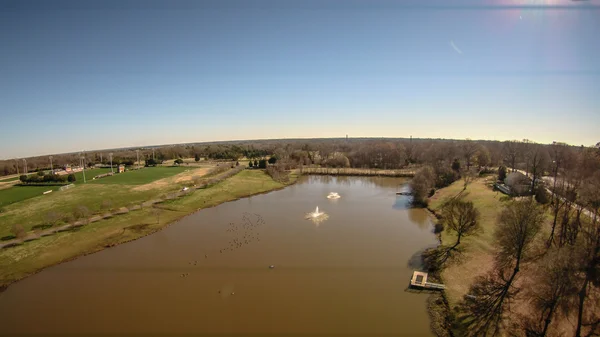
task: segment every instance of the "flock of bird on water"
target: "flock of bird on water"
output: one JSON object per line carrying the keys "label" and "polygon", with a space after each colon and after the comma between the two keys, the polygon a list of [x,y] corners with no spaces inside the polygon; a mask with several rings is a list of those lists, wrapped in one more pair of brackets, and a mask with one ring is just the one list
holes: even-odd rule
{"label": "flock of bird on water", "polygon": [[[266,223],[262,216],[256,213],[252,214],[245,212],[242,217],[240,225],[233,222],[229,223],[225,231],[228,233],[232,233],[234,237],[228,242],[228,246],[219,249],[219,255],[229,251],[231,252],[244,246],[254,242],[260,242],[260,234],[259,230],[260,226],[265,225]],[[335,192],[331,192],[327,197],[329,199],[336,199],[341,198],[339,194]],[[198,263],[197,259],[187,263],[190,265],[196,266]],[[317,207],[316,212],[310,213],[310,214],[320,215],[324,213],[319,212]],[[190,273],[181,273],[180,277],[186,278]],[[275,265],[270,265],[268,269],[274,269]],[[203,258],[208,259],[208,254],[205,254]],[[221,293],[220,289],[217,293]],[[234,295],[233,291],[230,295]],[[255,219],[253,222],[253,215]]]}

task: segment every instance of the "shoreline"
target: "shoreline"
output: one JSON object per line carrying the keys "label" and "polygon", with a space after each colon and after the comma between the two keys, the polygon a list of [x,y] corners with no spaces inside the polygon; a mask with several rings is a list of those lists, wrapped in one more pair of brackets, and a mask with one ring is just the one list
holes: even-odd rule
{"label": "shoreline", "polygon": [[[0,294],[8,289],[9,286],[36,274],[48,268],[80,258],[107,249],[131,242],[156,233],[180,221],[184,218],[192,215],[204,209],[208,209],[219,206],[223,204],[263,194],[266,194],[284,189],[295,184],[300,176],[296,176],[287,184],[267,190],[249,193],[234,197],[215,204],[211,204],[207,206],[202,206],[189,212],[182,213],[165,223],[157,227],[153,228],[146,232],[140,233],[136,236],[112,243],[100,244],[91,249],[83,251],[77,255],[48,264],[22,276],[8,281],[2,280],[0,284]],[[146,210],[154,207],[150,207],[141,209],[138,210]],[[235,176],[234,175],[225,179],[219,183]],[[107,241],[109,241],[111,237],[106,237]],[[13,247],[8,247],[4,249],[10,249]]]}
{"label": "shoreline", "polygon": [[306,175],[319,175],[342,176],[365,176],[388,177],[397,177],[412,178],[418,169],[372,169],[350,168],[339,168],[317,167],[303,167],[300,171],[301,174]]}
{"label": "shoreline", "polygon": [[[433,293],[427,298],[427,310],[430,321],[430,327],[432,331],[436,336],[445,337],[452,337],[454,336],[451,329],[451,312],[448,300],[444,291]],[[434,233],[438,241],[438,247],[442,244],[441,231],[436,232],[436,224],[442,217],[433,209],[428,206],[423,208],[433,220]],[[430,271],[428,267],[425,263],[425,250],[421,256],[425,268],[428,269],[428,274],[432,276],[437,281],[443,283],[440,270]]]}

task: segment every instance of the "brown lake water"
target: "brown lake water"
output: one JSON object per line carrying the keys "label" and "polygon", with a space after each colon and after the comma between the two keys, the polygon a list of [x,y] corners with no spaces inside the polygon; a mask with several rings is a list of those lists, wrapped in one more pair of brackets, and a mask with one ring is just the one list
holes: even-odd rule
{"label": "brown lake water", "polygon": [[[427,295],[406,291],[413,270],[420,268],[420,251],[437,244],[429,217],[423,210],[407,208],[408,197],[394,195],[407,181],[394,178],[374,178],[312,176],[302,178],[298,183],[285,189],[228,203],[193,214],[153,235],[49,268],[11,286],[0,295],[0,334],[24,333],[28,334],[79,335],[93,333],[99,335],[150,334],[172,336],[179,334],[196,335],[222,334],[243,336],[252,335],[302,335],[431,336],[426,308]],[[318,224],[304,217],[317,206],[328,218]],[[342,198],[335,200],[325,198],[331,192],[337,192]]]}

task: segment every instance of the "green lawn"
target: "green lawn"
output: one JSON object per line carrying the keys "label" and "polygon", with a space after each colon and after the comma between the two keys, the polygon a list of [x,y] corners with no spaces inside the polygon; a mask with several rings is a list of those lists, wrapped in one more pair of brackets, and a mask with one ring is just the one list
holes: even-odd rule
{"label": "green lawn", "polygon": [[43,195],[42,193],[49,190],[57,190],[60,186],[16,186],[6,189],[0,190],[0,208],[4,207],[11,204],[19,202],[24,200]]}
{"label": "green lawn", "polygon": [[6,182],[15,181],[19,179],[19,177],[11,177],[13,178],[1,179],[0,178],[0,182]]}
{"label": "green lawn", "polygon": [[98,179],[91,182],[95,184],[109,184],[132,185],[141,185],[153,182],[153,181],[173,176],[175,175],[194,168],[182,167],[164,167],[161,166],[157,167],[149,167],[138,170],[129,171],[109,177]]}
{"label": "green lawn", "polygon": [[[109,168],[96,168],[92,169],[86,169],[85,172],[86,181],[89,182],[93,181],[93,177],[99,175],[107,173],[111,171],[111,169]],[[75,174],[76,180],[76,184],[80,184],[83,183],[83,172],[76,172]],[[114,170],[115,172],[118,170],[115,166]]]}

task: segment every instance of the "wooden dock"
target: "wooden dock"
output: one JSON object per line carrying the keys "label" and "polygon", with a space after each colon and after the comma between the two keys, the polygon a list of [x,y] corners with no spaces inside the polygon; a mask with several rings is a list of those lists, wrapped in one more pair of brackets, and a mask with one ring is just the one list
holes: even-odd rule
{"label": "wooden dock", "polygon": [[414,271],[412,277],[410,281],[410,286],[413,287],[426,289],[437,290],[445,290],[445,285],[436,283],[427,282],[427,280],[428,274],[424,272]]}

